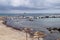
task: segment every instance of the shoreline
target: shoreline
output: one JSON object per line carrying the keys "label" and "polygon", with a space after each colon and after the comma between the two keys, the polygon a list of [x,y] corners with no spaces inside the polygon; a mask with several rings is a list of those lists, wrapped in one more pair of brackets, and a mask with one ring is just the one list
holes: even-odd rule
{"label": "shoreline", "polygon": [[[3,34],[7,36],[9,36],[8,38],[10,38],[10,39],[7,39],[10,40],[11,39],[12,40],[13,39],[13,40],[26,40],[26,32],[22,30],[20,30],[20,28],[15,28],[6,24],[5,22],[4,24],[2,23],[4,20],[0,20],[0,26],[2,26],[3,29],[2,30],[4,30],[4,33],[6,31],[8,32],[8,35],[7,34]],[[47,31],[48,34],[47,37],[43,38],[47,40],[49,39],[50,40],[50,38],[53,40],[53,38],[52,37],[55,37],[55,34],[57,35],[58,34],[60,33],[57,31],[56,32],[52,31],[53,33],[51,33],[49,32],[49,33]],[[9,33],[10,35],[14,35],[13,38],[10,38],[10,37],[12,37],[12,36],[9,36]],[[30,35],[29,35],[28,40],[33,40],[30,38]],[[54,38],[56,40],[58,38],[58,36],[56,38]],[[17,35],[16,39],[15,39],[15,36]],[[34,29],[33,31],[35,30],[36,33],[36,30]],[[24,29],[27,27],[24,27]],[[49,28],[47,28],[48,30]],[[11,31],[13,31],[12,33]],[[10,33],[9,30],[10,30]],[[44,33],[45,31],[43,32]],[[28,34],[30,33],[30,32]],[[18,33],[16,34],[16,33]],[[49,35],[51,35],[49,36]],[[19,37],[17,38],[17,37]],[[51,37],[49,38],[49,37]],[[9,18],[9,17],[8,17]],[[3,19],[4,19],[4,18]],[[8,22],[9,22],[9,21]],[[54,34],[54,35],[53,34]],[[3,38],[2,39],[3,39]]]}
{"label": "shoreline", "polygon": [[[26,36],[25,33],[18,30],[16,30],[10,27],[8,27],[2,23],[4,21],[0,20],[0,40],[25,40],[26,39],[25,36]],[[29,37],[28,39],[30,39]]]}

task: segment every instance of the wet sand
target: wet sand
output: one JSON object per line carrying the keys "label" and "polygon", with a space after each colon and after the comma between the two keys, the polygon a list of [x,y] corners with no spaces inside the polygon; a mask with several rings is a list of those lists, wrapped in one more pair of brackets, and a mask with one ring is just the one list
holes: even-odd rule
{"label": "wet sand", "polygon": [[[2,23],[4,21],[0,20],[0,40],[26,40],[26,36],[25,33],[14,29],[10,27],[8,27]],[[27,39],[30,40],[30,38]]]}

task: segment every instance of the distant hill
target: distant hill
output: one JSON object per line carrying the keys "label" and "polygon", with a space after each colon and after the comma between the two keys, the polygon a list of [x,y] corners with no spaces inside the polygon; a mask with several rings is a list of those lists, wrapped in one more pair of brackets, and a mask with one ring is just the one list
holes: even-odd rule
{"label": "distant hill", "polygon": [[21,6],[17,7],[9,6],[0,6],[0,10],[43,10],[48,8],[37,8],[27,7]]}

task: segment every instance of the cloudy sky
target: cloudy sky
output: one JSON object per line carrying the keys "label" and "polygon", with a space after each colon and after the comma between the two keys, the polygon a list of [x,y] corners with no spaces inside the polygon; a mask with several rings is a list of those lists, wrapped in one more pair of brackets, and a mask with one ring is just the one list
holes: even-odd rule
{"label": "cloudy sky", "polygon": [[[11,11],[14,10],[16,11],[14,12],[18,12],[18,11],[15,10],[20,10],[19,12],[35,12],[38,13],[36,12],[42,13],[60,13],[60,0],[0,0],[0,12],[4,12],[2,11],[7,12],[11,12],[11,13],[15,11]],[[44,11],[45,12],[43,12],[43,11]]]}

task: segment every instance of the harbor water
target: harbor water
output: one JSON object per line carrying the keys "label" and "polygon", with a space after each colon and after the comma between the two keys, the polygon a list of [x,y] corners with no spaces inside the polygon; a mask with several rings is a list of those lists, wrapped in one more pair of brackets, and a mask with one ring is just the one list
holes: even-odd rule
{"label": "harbor water", "polygon": [[57,40],[55,39],[60,38],[60,33],[59,32],[51,33],[45,28],[47,28],[51,27],[52,28],[57,27],[55,28],[60,28],[60,18],[47,18],[37,19],[33,19],[33,21],[29,21],[29,19],[25,19],[17,18],[9,18],[5,19],[7,20],[7,25],[9,25],[16,28],[27,27],[32,28],[36,30],[38,30],[45,33],[46,35],[47,33],[47,35],[44,40]]}

